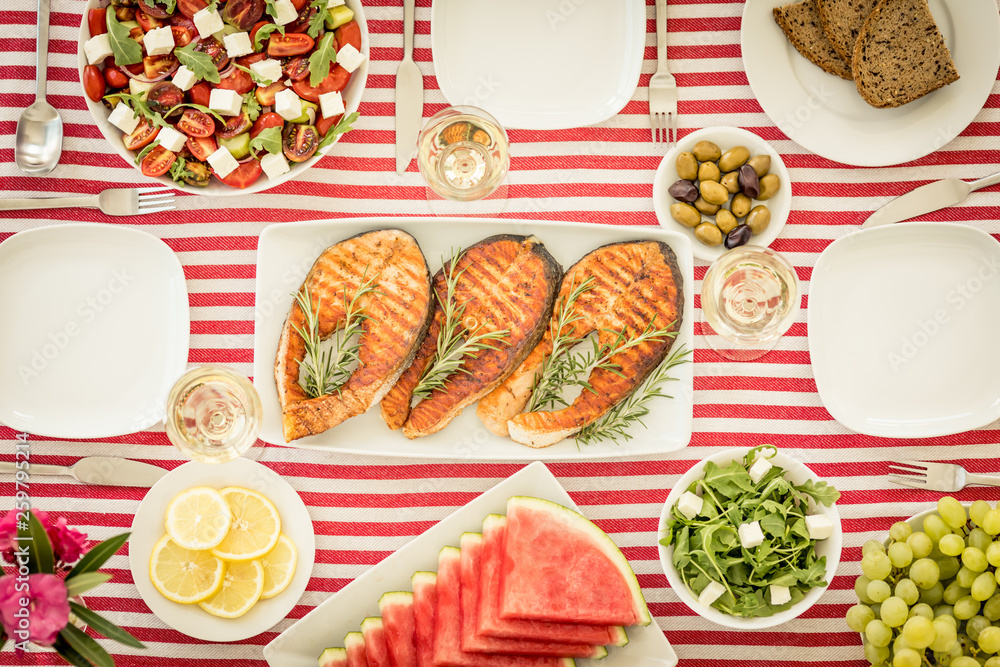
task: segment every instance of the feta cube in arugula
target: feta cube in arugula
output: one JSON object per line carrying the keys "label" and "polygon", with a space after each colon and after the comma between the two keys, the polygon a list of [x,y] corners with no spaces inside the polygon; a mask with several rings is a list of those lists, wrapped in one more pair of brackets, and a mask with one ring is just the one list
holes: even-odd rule
{"label": "feta cube in arugula", "polygon": [[109,116],[108,121],[127,134],[132,133],[139,124],[139,119],[128,105],[122,102],[119,102]]}
{"label": "feta cube in arugula", "polygon": [[224,47],[229,57],[234,58],[246,55],[253,53],[253,47],[251,43],[249,33],[245,32],[238,32],[223,36]]}
{"label": "feta cube in arugula", "polygon": [[84,44],[84,50],[88,60],[89,64],[93,65],[99,63],[109,56],[114,55],[111,48],[108,34],[105,33],[88,39]]}
{"label": "feta cube in arugula", "polygon": [[738,529],[738,533],[741,545],[746,549],[750,549],[758,546],[764,542],[764,536],[758,520],[750,523],[741,525]]}
{"label": "feta cube in arugula", "polygon": [[231,153],[225,146],[221,146],[214,152],[208,156],[207,160],[212,169],[221,179],[234,171],[239,167],[239,163]]}
{"label": "feta cube in arugula", "polygon": [[192,19],[198,31],[200,37],[204,38],[209,36],[224,29],[224,22],[218,11],[212,10],[207,7],[195,13]]}
{"label": "feta cube in arugula", "polygon": [[198,80],[198,78],[186,65],[181,65],[175,72],[171,82],[183,91],[189,91]]}
{"label": "feta cube in arugula", "polygon": [[170,54],[173,50],[175,44],[172,30],[169,25],[149,30],[143,37],[143,43],[149,56],[164,55]]}
{"label": "feta cube in arugula", "polygon": [[210,92],[209,107],[210,109],[226,116],[235,116],[240,114],[242,107],[242,96],[235,91],[226,89],[215,88]]}
{"label": "feta cube in arugula", "polygon": [[751,467],[748,472],[751,479],[754,484],[757,484],[764,475],[773,467],[769,460],[760,455]]}
{"label": "feta cube in arugula", "polygon": [[833,530],[833,523],[824,515],[807,515],[805,518],[806,527],[809,535],[809,539],[814,540],[821,540],[829,538],[832,534]]}
{"label": "feta cube in arugula", "polygon": [[349,72],[353,73],[364,61],[366,57],[351,44],[345,44],[337,51],[337,63]]}
{"label": "feta cube in arugula", "polygon": [[710,607],[726,590],[724,586],[712,580],[702,591],[699,595],[698,600],[699,603],[706,607]]}
{"label": "feta cube in arugula", "polygon": [[689,491],[686,491],[679,500],[677,505],[678,509],[683,515],[689,519],[693,519],[700,514],[704,504],[704,499]]}
{"label": "feta cube in arugula", "polygon": [[269,179],[274,179],[290,171],[289,165],[283,154],[277,153],[275,154],[269,154],[260,159],[260,163],[263,170],[267,175]]}
{"label": "feta cube in arugula", "polygon": [[790,601],[791,599],[790,591],[788,587],[776,585],[769,585],[770,599],[770,605],[781,605]]}

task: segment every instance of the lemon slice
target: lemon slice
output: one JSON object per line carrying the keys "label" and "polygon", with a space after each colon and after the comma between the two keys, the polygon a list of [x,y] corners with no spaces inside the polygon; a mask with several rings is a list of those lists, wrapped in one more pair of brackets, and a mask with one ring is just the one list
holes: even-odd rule
{"label": "lemon slice", "polygon": [[261,595],[261,599],[267,599],[275,596],[288,586],[293,577],[297,560],[297,550],[292,541],[282,533],[274,549],[264,556],[260,561],[264,571],[264,589]]}
{"label": "lemon slice", "polygon": [[221,589],[210,599],[199,603],[200,607],[211,614],[225,618],[235,618],[241,616],[251,609],[260,598],[264,587],[264,570],[259,561],[247,561],[249,562],[230,563],[224,575]]}
{"label": "lemon slice", "polygon": [[240,562],[260,559],[275,547],[281,531],[281,522],[276,508],[273,503],[260,493],[240,487],[226,487],[219,492],[228,504],[233,514],[233,523],[224,539],[212,549],[212,554],[224,560]]}
{"label": "lemon slice", "polygon": [[180,603],[191,604],[203,601],[215,595],[222,587],[226,564],[206,551],[194,551],[183,548],[174,542],[169,535],[165,535],[154,546],[150,561],[150,579],[156,589],[169,600]]}
{"label": "lemon slice", "polygon": [[232,524],[232,515],[229,504],[219,492],[209,487],[195,487],[178,494],[169,504],[166,511],[166,530],[171,539],[178,545],[184,548],[194,550],[205,550],[217,546],[226,536]]}

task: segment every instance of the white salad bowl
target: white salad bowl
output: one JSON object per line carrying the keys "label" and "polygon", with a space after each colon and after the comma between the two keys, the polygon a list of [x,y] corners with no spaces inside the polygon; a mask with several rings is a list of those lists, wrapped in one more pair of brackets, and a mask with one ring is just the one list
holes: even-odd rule
{"label": "white salad bowl", "polygon": [[[686,605],[701,617],[720,625],[741,630],[766,628],[779,625],[796,618],[816,603],[826,589],[822,587],[812,588],[799,603],[786,610],[767,617],[744,618],[726,614],[712,607],[703,606],[683,582],[678,571],[672,564],[673,546],[665,547],[658,543],[660,561],[671,588]],[[694,482],[703,477],[706,464],[710,461],[724,468],[732,461],[741,461],[751,448],[734,448],[719,452],[699,462],[681,476],[668,495],[661,513],[659,526],[661,531],[670,515],[670,510]],[[817,556],[826,557],[826,582],[831,583],[839,563],[842,546],[842,526],[836,503],[829,508],[817,503],[811,513],[825,515],[833,525],[833,533],[829,538],[819,541],[816,548]],[[785,470],[785,479],[795,484],[802,484],[808,480],[821,481],[819,477],[801,462],[779,451],[769,461]]]}
{"label": "white salad bowl", "polygon": [[[107,121],[111,111],[101,102],[93,102],[83,90],[82,79],[84,68],[89,64],[84,49],[84,43],[91,37],[88,25],[87,17],[90,9],[109,6],[111,0],[88,0],[83,8],[78,44],[78,76],[81,82],[81,94],[94,119],[96,125],[114,150],[127,164],[131,165],[141,174],[140,166],[134,162],[134,153],[124,147],[122,131]],[[329,153],[339,140],[339,137],[334,143],[320,150],[310,159],[300,163],[290,163],[290,171],[275,179],[270,179],[265,173],[250,187],[240,189],[228,186],[213,177],[207,187],[183,186],[166,176],[154,178],[143,176],[146,180],[155,180],[166,186],[188,193],[213,196],[233,196],[257,193],[273,188],[299,176]],[[369,61],[367,57],[353,74],[349,83],[342,93],[347,115],[358,110],[367,79]],[[361,52],[367,56],[371,53],[366,21],[360,0],[346,0],[347,6],[352,10],[361,30],[362,40]]]}

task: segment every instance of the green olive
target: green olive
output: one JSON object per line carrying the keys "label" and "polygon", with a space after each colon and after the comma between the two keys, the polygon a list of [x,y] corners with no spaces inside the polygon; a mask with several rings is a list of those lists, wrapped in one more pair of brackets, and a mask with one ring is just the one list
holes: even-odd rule
{"label": "green olive", "polygon": [[780,178],[775,174],[766,174],[765,176],[761,177],[759,182],[760,190],[757,199],[761,201],[767,200],[774,196],[780,188]]}
{"label": "green olive", "polygon": [[670,212],[672,217],[678,222],[688,228],[694,228],[700,224],[702,220],[700,212],[692,204],[686,203],[678,202],[670,205]]}
{"label": "green olive", "polygon": [[731,212],[735,217],[740,218],[745,216],[749,213],[752,203],[752,199],[741,193],[737,193],[733,198],[730,207]]}
{"label": "green olive", "polygon": [[727,172],[736,170],[744,164],[750,159],[750,154],[749,149],[744,146],[737,146],[724,152],[719,160],[718,165],[721,171]]}
{"label": "green olive", "polygon": [[701,182],[701,197],[710,204],[721,205],[726,204],[729,199],[729,193],[724,186],[717,182],[709,180]]}
{"label": "green olive", "polygon": [[692,152],[697,159],[702,162],[713,162],[719,159],[722,153],[720,147],[715,143],[708,141],[700,141],[693,147]]}
{"label": "green olive", "polygon": [[762,154],[749,159],[747,163],[753,168],[758,177],[762,177],[768,174],[771,166],[771,155]]}
{"label": "green olive", "polygon": [[723,234],[729,234],[732,230],[738,226],[738,222],[735,216],[727,209],[720,209],[716,215],[716,226],[720,229]]}
{"label": "green olive", "polygon": [[721,172],[717,165],[713,162],[702,162],[698,169],[698,182],[709,181],[719,182],[721,179]]}
{"label": "green olive", "polygon": [[740,188],[738,180],[738,172],[734,171],[735,172],[729,172],[722,176],[721,183],[731,195],[739,192]]}
{"label": "green olive", "polygon": [[758,205],[751,210],[747,216],[745,223],[751,230],[754,235],[760,234],[766,229],[769,224],[771,216],[768,208],[763,205]]}
{"label": "green olive", "polygon": [[698,171],[698,162],[693,153],[689,152],[683,152],[677,157],[676,164],[676,170],[679,178],[681,179],[693,181],[697,179]]}
{"label": "green olive", "polygon": [[709,222],[705,222],[698,225],[695,229],[695,235],[698,240],[706,246],[713,247],[720,245],[723,241],[723,234],[718,227]]}
{"label": "green olive", "polygon": [[707,215],[715,215],[721,207],[720,205],[707,202],[703,197],[699,197],[692,205],[699,211]]}

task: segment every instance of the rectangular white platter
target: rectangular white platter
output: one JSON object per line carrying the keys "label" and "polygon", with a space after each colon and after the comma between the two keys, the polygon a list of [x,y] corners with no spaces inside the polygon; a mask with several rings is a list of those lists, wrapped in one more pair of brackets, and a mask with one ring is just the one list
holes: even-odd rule
{"label": "rectangular white platter", "polygon": [[[595,248],[611,243],[638,240],[662,240],[674,250],[683,280],[684,307],[681,327],[672,350],[693,348],[693,258],[690,239],[680,233],[659,229],[571,223],[506,220],[373,218],[276,224],[265,229],[259,239],[255,309],[254,382],[263,404],[262,441],[285,446],[281,428],[281,413],[273,373],[274,360],[282,328],[295,294],[317,257],[329,246],[358,234],[377,229],[398,228],[410,233],[419,243],[433,275],[441,266],[441,258],[487,237],[499,234],[536,235],[565,270]],[[674,398],[655,398],[649,415],[631,428],[632,439],[578,447],[572,438],[543,449],[532,449],[491,433],[480,421],[472,404],[441,432],[412,441],[386,427],[375,404],[368,412],[323,433],[291,442],[290,446],[335,452],[404,457],[480,460],[546,460],[604,458],[658,454],[679,450],[687,445],[692,433],[693,397],[693,371],[690,362],[674,368],[671,375],[678,380],[667,384],[663,391]]]}
{"label": "rectangular white platter", "polygon": [[[436,571],[439,550],[446,545],[458,546],[462,532],[481,532],[482,520],[490,513],[505,514],[508,497],[527,494],[580,510],[542,462],[534,462],[470,502],[376,565],[321,604],[265,646],[264,657],[272,667],[315,667],[319,654],[327,647],[342,646],[346,633],[358,630],[365,616],[379,616],[377,601],[385,591],[410,590],[410,578],[414,571]],[[672,667],[678,663],[675,653],[656,621],[647,626],[627,628],[629,643],[623,647],[609,647],[608,657],[600,661],[577,660],[578,667]]]}

